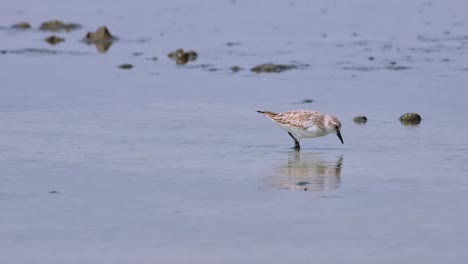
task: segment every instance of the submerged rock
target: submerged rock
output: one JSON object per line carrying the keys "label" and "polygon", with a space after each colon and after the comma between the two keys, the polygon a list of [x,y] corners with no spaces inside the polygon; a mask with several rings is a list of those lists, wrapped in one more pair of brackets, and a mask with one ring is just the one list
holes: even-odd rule
{"label": "submerged rock", "polygon": [[12,24],[12,28],[17,29],[27,29],[31,28],[31,25],[27,22],[23,22],[25,21],[17,23],[13,25]]}
{"label": "submerged rock", "polygon": [[122,64],[118,66],[119,68],[124,69],[129,69],[133,68],[133,65],[131,64]]}
{"label": "submerged rock", "polygon": [[362,124],[367,122],[367,117],[365,116],[357,116],[353,118],[353,121],[356,123]]}
{"label": "submerged rock", "polygon": [[174,51],[169,53],[167,56],[171,59],[177,62],[176,63],[176,64],[181,65],[185,64],[189,61],[194,61],[197,59],[198,55],[195,51],[188,51],[186,52],[182,49],[178,49]]}
{"label": "submerged rock", "polygon": [[58,43],[66,41],[64,40],[66,39],[53,35],[45,39],[45,41],[52,45],[58,44]]}
{"label": "submerged rock", "polygon": [[227,41],[226,46],[230,47],[234,46],[238,46],[242,43],[238,42],[228,42]]}
{"label": "submerged rock", "polygon": [[41,24],[39,29],[45,31],[69,31],[77,29],[81,27],[81,25],[73,23],[65,23],[61,21],[57,20],[50,20],[52,21],[48,21],[44,22]]}
{"label": "submerged rock", "polygon": [[401,115],[399,119],[402,124],[405,125],[415,125],[420,124],[420,123],[422,119],[420,115],[416,113],[406,113],[402,115]]}
{"label": "submerged rock", "polygon": [[189,62],[190,61],[194,61],[198,58],[198,54],[194,51],[188,51],[184,53],[187,54]]}
{"label": "submerged rock", "polygon": [[93,44],[96,45],[97,50],[102,53],[106,52],[116,38],[112,36],[107,27],[103,26],[101,26],[94,32],[87,32],[86,37],[85,35],[84,41],[89,44]]}
{"label": "submerged rock", "polygon": [[298,67],[294,65],[278,64],[267,63],[265,64],[261,64],[251,68],[251,71],[257,73],[278,73],[293,69],[297,68]]}
{"label": "submerged rock", "polygon": [[239,66],[233,66],[229,68],[232,72],[238,72],[242,70],[243,69]]}

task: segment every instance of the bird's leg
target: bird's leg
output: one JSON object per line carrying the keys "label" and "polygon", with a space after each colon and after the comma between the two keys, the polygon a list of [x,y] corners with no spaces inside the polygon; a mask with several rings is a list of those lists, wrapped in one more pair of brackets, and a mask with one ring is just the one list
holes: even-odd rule
{"label": "bird's leg", "polygon": [[300,150],[300,145],[298,140],[289,132],[287,133],[294,139],[295,143],[294,149],[299,150]]}

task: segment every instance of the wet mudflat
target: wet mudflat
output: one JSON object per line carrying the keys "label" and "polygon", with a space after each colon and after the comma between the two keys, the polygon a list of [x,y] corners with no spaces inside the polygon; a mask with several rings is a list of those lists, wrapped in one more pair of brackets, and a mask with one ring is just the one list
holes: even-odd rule
{"label": "wet mudflat", "polygon": [[[468,62],[468,21],[463,14],[468,6],[462,1],[392,1],[377,3],[362,0],[329,2],[233,1],[185,1],[141,2],[138,8],[132,3],[95,2],[66,3],[25,1],[5,4],[0,10],[0,168],[0,251],[4,263],[289,263],[377,263],[460,263],[467,259],[468,175],[467,103]],[[311,109],[334,114],[342,121],[343,146],[335,135],[301,141],[301,152],[292,150],[293,143],[289,135],[255,110],[285,111],[293,109]],[[105,25],[116,39],[108,46],[84,41],[87,34]],[[42,22],[55,19],[82,26],[71,31],[45,32],[39,29]],[[180,64],[166,56],[177,49],[195,50],[199,57]],[[403,125],[398,117],[413,111],[422,116],[420,125]],[[255,72],[250,69],[262,64],[283,66],[279,72]],[[52,45],[44,40],[53,34],[66,40]],[[10,28],[20,21],[28,21],[30,29]],[[354,123],[355,116],[366,116],[368,122]]]}

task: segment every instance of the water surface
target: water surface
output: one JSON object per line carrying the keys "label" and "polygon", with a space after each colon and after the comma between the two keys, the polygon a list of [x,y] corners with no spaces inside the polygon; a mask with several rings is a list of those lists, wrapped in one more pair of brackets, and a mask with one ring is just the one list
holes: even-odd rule
{"label": "water surface", "polygon": [[[109,1],[61,2],[7,1],[0,10],[0,51],[0,118],[0,250],[3,263],[306,263],[461,263],[467,258],[468,158],[466,86],[468,40],[464,1],[289,1],[159,1],[121,2]],[[255,110],[285,111],[293,109],[312,109],[335,114],[342,121],[343,146],[335,135],[303,140],[300,153],[290,149],[294,144],[288,135]],[[67,40],[53,47],[43,41],[50,34],[36,30],[41,22],[55,18],[84,25],[81,30],[58,34]],[[104,54],[80,41],[85,34],[104,24],[120,39]],[[307,67],[278,74],[254,74],[247,69],[264,62],[307,65]],[[165,55],[178,48],[197,50],[199,60],[179,67]],[[424,119],[419,126],[402,126],[397,117],[406,112],[419,112]],[[22,19],[31,22],[33,29],[20,31],[7,28]],[[353,124],[352,118],[364,114],[370,119],[366,125]],[[135,65],[130,71],[117,68],[123,62]],[[236,74],[228,69],[235,64],[245,69]],[[304,99],[315,100],[309,104],[301,104]]]}

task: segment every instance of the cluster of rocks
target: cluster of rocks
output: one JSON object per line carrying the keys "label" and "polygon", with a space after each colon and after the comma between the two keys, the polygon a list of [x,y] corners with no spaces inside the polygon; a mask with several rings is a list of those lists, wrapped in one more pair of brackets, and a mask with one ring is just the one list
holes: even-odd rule
{"label": "cluster of rocks", "polygon": [[[87,32],[82,41],[90,45],[95,45],[97,50],[102,53],[106,52],[112,44],[118,38],[112,35],[106,26],[101,26],[93,32]],[[68,23],[57,20],[52,20],[41,23],[37,30],[48,32],[69,32],[81,28],[82,26],[76,23]],[[1,51],[1,54],[14,53],[38,52],[42,53],[49,52],[46,54],[54,54],[58,51],[39,49],[25,49],[27,50],[11,51]],[[44,39],[48,44],[55,45],[65,41],[65,38],[57,35],[51,35]],[[12,25],[11,28],[19,30],[30,29],[32,27],[30,23],[24,21]],[[195,52],[185,52],[178,60],[180,64],[184,59],[189,60],[193,60],[197,56]],[[129,69],[133,68],[133,65],[125,63],[117,66],[122,69]],[[152,60],[158,60],[155,56]]]}
{"label": "cluster of rocks", "polygon": [[[420,124],[422,119],[420,115],[418,113],[414,113],[410,112],[411,113],[406,113],[402,115],[399,117],[399,121],[404,125],[416,125]],[[353,121],[358,124],[362,124],[366,123],[368,119],[367,118],[366,116],[357,116],[353,118]]]}
{"label": "cluster of rocks", "polygon": [[[113,36],[105,26],[101,26],[94,32],[87,32],[83,40],[85,43],[96,45],[97,50],[100,52],[106,52],[110,46],[117,38]],[[41,23],[38,29],[42,31],[49,32],[71,32],[69,31],[80,29],[82,26],[76,23],[68,23],[58,20],[51,20]],[[52,35],[44,39],[47,42],[52,45],[56,45],[57,44],[65,41],[65,38],[56,35]],[[32,28],[30,23],[24,21],[15,24],[10,27],[17,29],[28,29]]]}
{"label": "cluster of rocks", "polygon": [[[111,34],[107,27],[102,26],[93,32],[87,32],[83,40],[84,43],[95,45],[97,50],[102,53],[106,52],[112,44],[117,38]],[[309,65],[289,64],[285,64],[263,63],[250,68],[250,72],[261,73],[279,73],[290,70],[307,67]],[[80,24],[63,22],[58,20],[52,20],[41,23],[38,30],[50,32],[62,32],[60,31],[69,32],[83,27]],[[177,50],[170,52],[167,56],[178,65],[183,65],[189,62],[197,60],[198,56],[197,52],[190,50],[186,51],[183,49],[177,49]],[[44,39],[48,44],[55,45],[65,41],[65,38],[55,35],[51,35]],[[19,29],[28,29],[32,26],[27,22],[20,22],[12,25],[12,28]],[[237,65],[229,68],[234,73],[241,71],[243,68]],[[237,42],[228,42],[226,46],[235,46],[241,44]],[[126,69],[130,69],[126,63],[124,67],[118,66],[121,68]],[[210,68],[209,70],[214,71],[218,69]]]}

